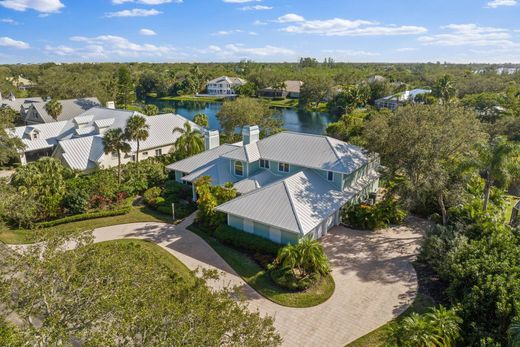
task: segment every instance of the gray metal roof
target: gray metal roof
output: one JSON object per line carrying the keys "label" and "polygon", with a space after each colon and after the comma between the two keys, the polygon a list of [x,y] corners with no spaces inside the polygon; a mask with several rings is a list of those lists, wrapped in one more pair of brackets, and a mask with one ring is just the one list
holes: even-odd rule
{"label": "gray metal roof", "polygon": [[247,178],[240,181],[233,185],[240,194],[244,194],[262,187],[272,183],[283,178],[283,176],[279,176],[275,174],[269,170],[261,170],[260,172]]}
{"label": "gray metal roof", "polygon": [[199,169],[194,171],[190,174],[183,177],[183,180],[190,182],[193,182],[200,178],[204,176],[210,176],[212,179],[212,185],[216,186],[219,185],[223,185],[229,182],[233,183],[238,181],[239,179],[234,176],[230,173],[229,162],[228,160],[222,158],[218,158],[212,161],[208,164]]}
{"label": "gray metal roof", "polygon": [[361,148],[326,136],[289,132],[282,132],[261,140],[257,142],[260,158],[270,160],[287,163],[308,168],[312,168],[348,174],[354,171],[365,164],[368,160],[366,155]]}
{"label": "gray metal roof", "polygon": [[85,170],[97,167],[99,161],[104,155],[104,150],[103,141],[101,136],[90,136],[84,137],[70,139],[59,142],[59,145],[63,151],[63,157],[69,167],[78,170]]}
{"label": "gray metal roof", "polygon": [[21,106],[29,106],[34,103],[39,103],[44,101],[41,97],[32,97],[30,98],[17,98],[13,100],[11,100],[8,98],[0,98],[0,107],[2,106],[6,106],[16,111],[16,112],[20,112]]}
{"label": "gray metal roof", "polygon": [[249,144],[239,147],[233,151],[223,154],[222,157],[234,160],[245,161],[243,162],[251,163],[260,160],[260,154],[258,149],[257,142],[253,143]]}
{"label": "gray metal roof", "polygon": [[[74,133],[74,129],[73,125],[66,121],[58,122],[16,127],[13,132],[10,131],[14,136],[19,137],[26,146],[24,150],[26,152],[43,149],[50,148],[57,144],[58,140],[71,137]],[[31,139],[31,134],[34,132],[38,132],[38,139]]]}
{"label": "gray metal roof", "polygon": [[240,146],[229,144],[224,144],[215,148],[203,152],[185,159],[181,160],[167,166],[166,165],[166,169],[170,171],[178,171],[186,173],[190,173],[203,167],[210,164],[213,160],[214,161],[226,153],[234,150]]}
{"label": "gray metal roof", "polygon": [[259,222],[302,235],[306,234],[320,224],[355,195],[354,191],[337,191],[334,186],[312,170],[302,170],[293,175],[251,192],[238,197],[217,207],[215,210]]}
{"label": "gray metal roof", "polygon": [[91,97],[87,98],[83,98],[63,100],[58,100],[62,106],[62,111],[56,120],[48,114],[45,108],[46,102],[34,103],[33,106],[37,111],[45,123],[49,123],[59,121],[69,120],[77,116],[94,107],[101,105],[99,101],[96,97]]}

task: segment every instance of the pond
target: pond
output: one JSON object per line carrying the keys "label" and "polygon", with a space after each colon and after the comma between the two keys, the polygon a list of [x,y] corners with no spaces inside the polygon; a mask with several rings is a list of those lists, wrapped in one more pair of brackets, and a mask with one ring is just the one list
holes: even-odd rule
{"label": "pond", "polygon": [[[335,121],[328,113],[318,112],[314,112],[292,109],[281,109],[276,109],[283,121],[285,129],[290,131],[315,134],[324,134],[326,128],[329,123]],[[192,120],[197,113],[203,113],[207,115],[209,120],[209,127],[213,129],[220,129],[220,125],[216,116],[221,107],[222,103],[218,102],[177,101],[162,100],[150,98],[145,102],[149,104],[154,104],[159,107],[160,111],[166,108],[174,109],[176,113],[188,119]]]}

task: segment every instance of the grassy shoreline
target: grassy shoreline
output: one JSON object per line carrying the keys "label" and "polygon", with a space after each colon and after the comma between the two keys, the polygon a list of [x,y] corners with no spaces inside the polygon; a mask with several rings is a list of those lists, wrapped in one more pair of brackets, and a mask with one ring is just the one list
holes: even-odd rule
{"label": "grassy shoreline", "polygon": [[334,292],[335,284],[331,274],[324,278],[317,284],[305,291],[301,292],[293,292],[282,288],[276,285],[272,280],[268,272],[247,255],[222,243],[209,235],[193,224],[187,228],[203,239],[241,276],[241,278],[260,294],[269,300],[280,305],[289,307],[302,308],[316,306],[328,300]]}

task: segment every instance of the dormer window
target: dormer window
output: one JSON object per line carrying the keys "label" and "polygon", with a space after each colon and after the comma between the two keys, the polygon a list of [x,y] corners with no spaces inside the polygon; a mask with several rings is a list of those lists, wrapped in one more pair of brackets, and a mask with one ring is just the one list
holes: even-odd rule
{"label": "dormer window", "polygon": [[38,139],[40,134],[39,133],[38,131],[34,131],[32,134],[32,138],[33,140]]}
{"label": "dormer window", "polygon": [[234,171],[236,176],[243,176],[243,163],[240,161],[235,161],[234,166]]}

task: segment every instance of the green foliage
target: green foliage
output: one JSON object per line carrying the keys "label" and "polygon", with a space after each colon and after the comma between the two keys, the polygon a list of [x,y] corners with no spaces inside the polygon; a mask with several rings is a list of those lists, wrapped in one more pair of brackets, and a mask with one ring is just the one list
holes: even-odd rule
{"label": "green foliage", "polygon": [[334,96],[328,104],[329,113],[335,116],[339,116],[349,114],[357,108],[363,106],[367,103],[369,96],[369,88],[365,85],[351,85],[353,86],[348,86]]}
{"label": "green foliage", "polygon": [[451,76],[447,74],[438,79],[435,84],[432,91],[433,95],[438,98],[445,104],[449,103],[456,95],[457,91],[455,85]]}
{"label": "green foliage", "polygon": [[173,129],[173,134],[179,133],[181,134],[177,139],[174,145],[175,151],[179,158],[184,158],[200,153],[204,150],[204,139],[202,133],[197,129],[192,129],[190,122],[185,122],[182,128],[177,127]]}
{"label": "green foliage", "polygon": [[209,125],[208,117],[206,114],[202,113],[199,113],[195,115],[193,119],[193,122],[202,127],[206,127],[206,129]]}
{"label": "green foliage", "polygon": [[317,109],[319,103],[323,101],[328,97],[332,96],[333,82],[328,76],[320,75],[310,75],[303,79],[304,84],[302,86],[300,90],[299,107],[304,108],[311,107],[309,108]]}
{"label": "green foliage", "polygon": [[279,250],[275,261],[273,264],[274,268],[287,268],[291,270],[298,281],[315,275],[325,276],[331,271],[329,262],[321,245],[318,241],[305,238],[301,238],[296,244],[289,244]]}
{"label": "green foliage", "polygon": [[[371,115],[363,110],[354,110],[353,112],[344,115],[336,122],[329,123],[326,129],[326,135],[344,141],[360,145],[365,142],[362,136],[365,124],[366,119]],[[381,111],[384,112],[391,112],[389,111]]]}
{"label": "green foliage", "polygon": [[45,104],[45,109],[50,116],[54,119],[57,120],[59,115],[61,114],[63,107],[59,101],[55,99],[51,100]]}
{"label": "green foliage", "polygon": [[135,98],[135,92],[131,72],[126,65],[121,65],[117,71],[117,83],[116,104],[121,108],[126,108],[134,102]]}
{"label": "green foliage", "polygon": [[280,131],[282,124],[281,120],[274,113],[270,108],[268,102],[262,100],[245,97],[240,97],[235,100],[225,100],[217,116],[219,122],[223,129],[224,133],[229,136],[233,135],[236,129],[249,125],[258,125],[264,134],[268,134]]}
{"label": "green foliage", "polygon": [[520,347],[520,319],[519,317],[515,317],[509,327],[508,332],[508,346],[511,347]]}
{"label": "green foliage", "polygon": [[[251,313],[245,305],[232,296],[232,290],[212,291],[205,284],[205,280],[215,274],[203,274],[203,278],[194,277],[184,265],[171,255],[154,245],[142,241],[123,240],[97,244],[92,244],[92,238],[87,235],[76,235],[70,238],[55,237],[48,240],[44,250],[39,246],[30,247],[22,254],[3,248],[0,263],[1,299],[6,308],[15,310],[24,324],[20,332],[26,345],[66,345],[72,340],[78,340],[88,346],[132,345],[139,346],[171,346],[180,343],[193,346],[240,345],[260,345],[275,346],[280,344],[281,340],[274,327],[272,318],[263,318],[257,313]],[[40,325],[34,327],[30,322],[37,315]],[[67,250],[71,242],[77,246],[74,250]]]}
{"label": "green foliage", "polygon": [[157,106],[153,104],[149,104],[144,107],[144,114],[148,116],[154,116],[158,114],[159,114],[159,110]]}
{"label": "green foliage", "polygon": [[103,138],[104,154],[116,153],[118,160],[118,183],[121,184],[121,153],[129,153],[131,150],[131,146],[126,142],[126,138],[123,130],[119,128],[110,129],[104,134]]}
{"label": "green foliage", "polygon": [[38,223],[34,226],[42,228],[48,228],[63,224],[85,220],[87,220],[105,217],[122,215],[126,214],[130,212],[131,207],[129,203],[128,206],[118,209],[101,211],[74,215],[50,221]]}
{"label": "green foliage", "polygon": [[72,214],[80,214],[84,213],[88,210],[89,206],[89,196],[88,192],[84,190],[78,189],[75,187],[71,189],[68,189],[63,198],[61,202],[61,206],[65,209],[65,213]]}
{"label": "green foliage", "polygon": [[153,206],[157,204],[157,198],[159,198],[163,190],[159,187],[153,187],[146,190],[143,195],[143,199],[146,205]]}
{"label": "green foliage", "polygon": [[23,344],[22,336],[21,335],[16,327],[8,322],[2,317],[0,315],[0,345],[6,347],[15,347],[22,346]]}
{"label": "green foliage", "polygon": [[388,198],[373,205],[363,204],[352,204],[345,207],[342,211],[343,220],[354,228],[373,230],[385,228],[392,224],[401,224],[406,216],[406,211],[401,208],[396,200],[392,198]]}
{"label": "green foliage", "polygon": [[256,84],[251,82],[247,82],[246,84],[240,86],[234,87],[235,92],[239,95],[245,97],[253,97],[257,95],[257,92],[258,88]]}
{"label": "green foliage", "polygon": [[14,122],[18,116],[16,112],[9,108],[5,107],[0,107],[0,165],[6,164],[11,160],[15,159],[19,157],[19,151],[26,147],[25,146],[20,138],[9,136],[8,131],[14,131]]}
{"label": "green foliage", "polygon": [[297,278],[291,268],[287,267],[277,267],[270,270],[269,274],[274,283],[283,288],[287,289],[291,291],[303,291],[309,288],[317,283],[321,278],[321,276],[317,274],[311,274],[310,276],[303,278]]}
{"label": "green foliage", "polygon": [[146,122],[145,118],[137,114],[136,114],[128,118],[126,126],[124,132],[126,140],[130,141],[134,141],[137,143],[136,154],[136,171],[138,177],[139,175],[139,162],[140,142],[147,140],[149,136],[149,131],[148,133],[149,126]]}
{"label": "green foliage", "polygon": [[401,320],[393,322],[389,327],[389,334],[388,341],[391,346],[408,347],[447,347],[454,346],[460,336],[462,319],[457,314],[457,309],[452,309],[448,310],[441,305],[430,312],[421,315],[417,313],[413,313]]}
{"label": "green foliage", "polygon": [[246,252],[276,255],[282,246],[267,239],[236,229],[224,224],[217,227],[213,236],[220,241],[241,250],[245,250]]}
{"label": "green foliage", "polygon": [[225,223],[225,215],[214,210],[217,206],[235,198],[237,194],[236,190],[231,183],[228,183],[223,186],[212,186],[211,177],[209,176],[204,176],[195,181],[195,187],[198,199],[197,200],[198,210],[197,217],[197,221],[207,227],[216,227],[224,223]]}

